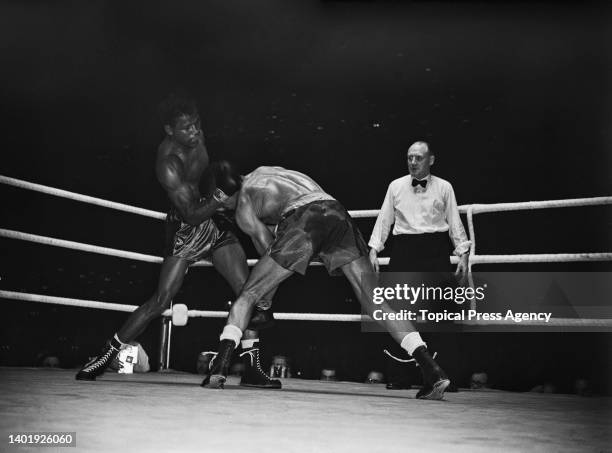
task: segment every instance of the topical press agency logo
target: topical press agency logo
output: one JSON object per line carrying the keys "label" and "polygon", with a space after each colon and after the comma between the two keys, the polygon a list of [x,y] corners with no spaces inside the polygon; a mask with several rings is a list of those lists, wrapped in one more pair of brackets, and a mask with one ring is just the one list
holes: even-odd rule
{"label": "topical press agency logo", "polygon": [[[612,274],[604,272],[487,272],[470,274],[471,285],[459,285],[450,274],[428,272],[413,273],[368,273],[361,275],[370,290],[371,309],[366,310],[362,331],[385,331],[384,323],[388,321],[407,321],[419,324],[419,331],[448,331],[452,332],[485,331],[563,331],[611,331],[612,322],[612,306],[609,296],[612,292]],[[581,320],[598,319],[602,321],[591,326]]]}

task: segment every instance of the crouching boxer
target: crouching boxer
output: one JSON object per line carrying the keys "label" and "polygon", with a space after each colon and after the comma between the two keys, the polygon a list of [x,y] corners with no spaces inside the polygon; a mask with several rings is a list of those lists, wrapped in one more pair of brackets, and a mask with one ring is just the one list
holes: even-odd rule
{"label": "crouching boxer", "polygon": [[[231,198],[236,205],[236,218],[238,226],[250,236],[261,258],[252,271],[236,302],[232,305],[227,323],[221,335],[218,355],[212,360],[210,374],[201,384],[206,387],[223,388],[233,351],[237,347],[257,302],[295,272],[304,274],[311,260],[317,258],[322,261],[330,273],[339,270],[346,275],[364,310],[372,317],[374,307],[370,299],[374,288],[370,279],[361,279],[362,273],[373,273],[374,269],[368,258],[368,249],[357,227],[343,206],[306,175],[279,167],[260,167],[244,178],[240,192]],[[426,345],[412,324],[408,320],[391,321],[388,316],[383,316],[383,323],[397,343],[416,359],[422,371],[425,385],[417,394],[418,399],[441,399],[450,381],[428,352]],[[395,313],[386,303],[375,307],[387,313]],[[272,235],[268,225],[276,225],[276,236]]]}
{"label": "crouching boxer", "polygon": [[[238,190],[240,180],[228,163],[212,164],[210,171],[213,189],[202,197],[203,175],[209,164],[209,158],[200,124],[200,118],[194,101],[170,97],[161,106],[163,125],[166,136],[158,148],[156,163],[157,178],[169,197],[172,206],[166,220],[167,233],[166,250],[160,273],[157,289],[147,301],[131,313],[121,328],[110,339],[100,355],[88,362],[76,375],[76,380],[95,380],[111,363],[123,345],[132,341],[141,334],[151,321],[161,315],[168,307],[180,288],[189,266],[201,259],[211,259],[215,268],[226,280],[236,294],[240,293],[248,277],[248,268],[244,251],[234,234],[228,229],[220,229],[214,218],[220,211],[233,205],[231,196]],[[270,324],[272,311],[255,311],[252,328],[246,330],[241,344],[249,360],[244,360],[247,365],[242,384],[264,388],[281,388],[280,381],[271,379],[258,367],[259,355],[257,325]],[[269,306],[270,295],[261,298]]]}

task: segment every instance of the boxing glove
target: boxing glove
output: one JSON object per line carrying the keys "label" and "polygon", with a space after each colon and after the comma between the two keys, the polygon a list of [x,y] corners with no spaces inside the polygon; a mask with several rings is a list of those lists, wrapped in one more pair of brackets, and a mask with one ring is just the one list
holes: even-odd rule
{"label": "boxing glove", "polygon": [[223,161],[218,161],[211,164],[211,168],[216,187],[213,193],[213,196],[217,201],[222,202],[240,190],[242,179],[241,175],[238,172],[228,161],[222,160]]}

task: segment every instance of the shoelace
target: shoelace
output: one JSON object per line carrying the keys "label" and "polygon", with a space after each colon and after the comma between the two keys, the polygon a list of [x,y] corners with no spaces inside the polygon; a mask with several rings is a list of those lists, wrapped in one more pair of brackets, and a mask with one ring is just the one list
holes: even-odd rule
{"label": "shoelace", "polygon": [[[258,355],[259,350],[260,349],[256,348],[244,352],[240,354],[240,358],[241,357],[246,354],[249,354],[251,363],[251,366],[255,365],[253,362],[256,361],[256,368],[258,369],[261,374],[265,376],[268,380],[271,380],[271,377],[265,373],[261,366],[259,358],[259,353]],[[256,356],[256,359],[253,357]],[[254,353],[257,352],[256,354]]]}
{"label": "shoelace", "polygon": [[91,363],[92,364],[88,366],[82,371],[88,372],[93,371],[107,362],[115,349],[111,346],[105,354],[98,358],[94,359],[95,360]]}
{"label": "shoelace", "polygon": [[210,360],[208,365],[208,369],[209,371],[212,369],[213,363],[219,353],[212,351],[204,351],[206,352],[201,352],[200,355],[205,355],[210,354],[213,356]]}
{"label": "shoelace", "polygon": [[[384,349],[383,352],[393,359],[399,362],[404,363],[415,362],[415,366],[419,367],[419,365],[414,358],[410,359],[401,359],[391,354],[388,350]],[[433,353],[432,358],[435,359],[437,355],[437,351]]]}

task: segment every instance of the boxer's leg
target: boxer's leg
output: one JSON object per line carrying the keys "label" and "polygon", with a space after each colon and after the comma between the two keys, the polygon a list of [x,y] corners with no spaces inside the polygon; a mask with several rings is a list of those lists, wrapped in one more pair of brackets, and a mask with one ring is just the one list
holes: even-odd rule
{"label": "boxer's leg", "polygon": [[151,320],[161,315],[165,309],[169,307],[171,301],[181,287],[186,272],[191,262],[177,257],[166,257],[162,265],[157,290],[146,302],[131,313],[121,328],[109,342],[100,355],[86,364],[76,375],[76,380],[95,380],[97,376],[101,375],[117,355],[122,345],[135,339],[147,327]]}
{"label": "boxer's leg", "polygon": [[[277,389],[282,387],[281,382],[270,378],[264,371],[260,362],[259,335],[258,331],[253,329],[246,329],[242,337],[241,344],[244,352],[241,355],[245,369],[241,380],[240,385],[252,387],[263,388]],[[243,248],[239,243],[230,243],[215,250],[212,255],[213,264],[216,269],[225,279],[232,288],[236,295],[238,296],[243,288],[249,274],[246,258]],[[270,310],[262,313],[263,317],[267,313],[272,314]]]}
{"label": "boxer's leg", "polygon": [[[239,295],[249,275],[248,267],[245,253],[242,247],[239,243],[231,243],[214,250],[212,254],[212,262],[214,267],[228,283],[237,297]],[[258,339],[258,334],[256,330],[246,329],[243,336],[243,340]]]}
{"label": "boxer's leg", "polygon": [[293,274],[293,271],[284,268],[275,262],[271,257],[266,255],[262,257],[252,271],[238,298],[231,308],[227,324],[235,326],[242,331],[247,327],[254,305],[266,295],[277,288],[279,284]]}
{"label": "boxer's leg", "polygon": [[[374,269],[367,257],[362,257],[341,267],[341,269],[348,279],[361,305],[367,314],[373,318],[373,311],[379,309],[387,313],[397,313],[385,302],[376,306],[372,301],[371,296],[374,290],[373,279],[361,279],[362,273],[374,273]],[[406,335],[417,330],[409,320],[387,320],[376,321],[385,327],[397,343],[401,344]]]}
{"label": "boxer's leg", "polygon": [[[215,249],[212,255],[212,261],[215,268],[224,278],[231,287],[237,297],[239,296],[249,275],[248,264],[247,266],[246,256],[242,247],[239,243],[234,242]],[[274,289],[268,293],[258,302],[255,308],[256,312],[250,320],[250,325],[255,328],[248,328],[244,331],[243,340],[252,340],[257,339],[259,335],[256,329],[262,329],[268,327],[273,324],[273,316],[271,308],[271,301],[276,290]],[[265,309],[259,309],[260,305],[265,306]]]}
{"label": "boxer's leg", "polygon": [[211,369],[211,375],[204,379],[201,386],[212,388],[222,388],[225,382],[233,351],[242,337],[243,330],[247,327],[254,305],[266,294],[277,287],[280,283],[293,274],[293,271],[284,268],[278,264],[268,255],[262,257],[252,271],[240,295],[231,308],[227,323],[221,335],[219,350]]}
{"label": "boxer's leg", "polygon": [[126,343],[134,339],[143,332],[151,320],[161,315],[165,309],[169,308],[171,301],[178,292],[182,285],[187,270],[191,262],[181,258],[171,256],[165,258],[161,268],[157,290],[145,303],[132,312],[117,334],[120,341]]}
{"label": "boxer's leg", "polygon": [[[381,321],[395,340],[411,355],[415,358],[420,367],[423,374],[425,385],[417,394],[417,398],[424,399],[442,399],[444,391],[450,383],[444,372],[433,359],[428,352],[425,344],[411,322],[407,320],[385,320]],[[349,280],[362,306],[368,315],[373,316],[374,306],[371,297],[373,290],[370,279],[361,279],[362,273],[374,273],[372,265],[367,257],[362,257],[340,267]],[[396,312],[384,303],[375,307],[386,313],[392,313]]]}

